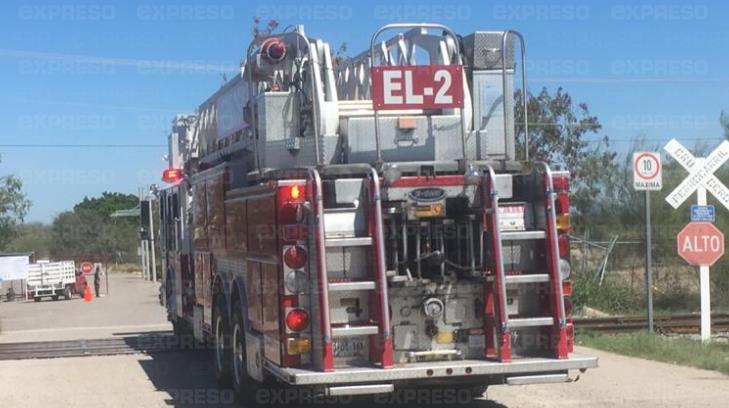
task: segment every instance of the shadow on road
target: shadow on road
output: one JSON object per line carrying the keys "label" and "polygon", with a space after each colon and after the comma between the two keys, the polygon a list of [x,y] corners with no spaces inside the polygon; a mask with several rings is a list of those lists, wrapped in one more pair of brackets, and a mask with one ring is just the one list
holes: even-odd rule
{"label": "shadow on road", "polygon": [[[232,390],[218,386],[214,377],[212,352],[208,350],[192,350],[188,351],[168,351],[148,354],[151,358],[139,362],[156,389],[170,395],[166,403],[171,407],[204,407],[211,408],[240,406],[235,402]],[[437,400],[431,400],[428,392],[433,390],[422,390],[426,393],[403,392],[387,402],[384,398],[355,400],[348,398],[337,400],[327,400],[311,401],[309,393],[296,389],[258,389],[255,399],[260,407],[331,407],[370,408],[380,406],[416,407],[431,406],[453,406],[479,408],[508,408],[497,402],[485,400],[477,400],[464,404],[463,397],[444,397],[441,393]]]}

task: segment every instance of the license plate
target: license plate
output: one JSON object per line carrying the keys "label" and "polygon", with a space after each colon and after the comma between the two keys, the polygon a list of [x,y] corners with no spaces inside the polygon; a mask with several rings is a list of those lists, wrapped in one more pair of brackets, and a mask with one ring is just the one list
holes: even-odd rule
{"label": "license plate", "polygon": [[334,341],[333,343],[334,357],[351,357],[360,356],[364,355],[365,349],[365,338],[341,338]]}
{"label": "license plate", "polygon": [[439,203],[434,204],[420,205],[415,206],[414,211],[415,217],[421,218],[434,217],[445,217],[445,208],[443,204]]}

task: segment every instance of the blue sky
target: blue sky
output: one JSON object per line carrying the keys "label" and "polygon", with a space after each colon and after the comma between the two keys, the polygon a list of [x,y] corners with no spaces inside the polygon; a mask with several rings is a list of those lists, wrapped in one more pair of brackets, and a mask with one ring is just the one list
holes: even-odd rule
{"label": "blue sky", "polygon": [[106,190],[137,193],[139,186],[160,182],[168,125],[175,112],[190,112],[222,83],[222,72],[233,75],[249,42],[253,15],[278,20],[282,25],[305,24],[308,33],[336,45],[346,41],[352,55],[368,46],[371,33],[382,24],[405,21],[440,21],[463,35],[478,30],[516,29],[526,36],[530,89],[564,87],[578,101],[586,101],[620,151],[625,151],[633,138],[640,135],[656,146],[673,137],[690,146],[703,139],[713,146],[723,135],[718,119],[721,108],[728,108],[729,64],[728,26],[729,8],[724,2],[657,1],[645,2],[559,1],[555,2],[489,1],[458,2],[322,1],[241,1],[103,2],[43,1],[35,4],[5,0],[0,7],[0,137],[0,175],[12,173],[22,177],[33,206],[27,220],[48,222],[83,198]]}

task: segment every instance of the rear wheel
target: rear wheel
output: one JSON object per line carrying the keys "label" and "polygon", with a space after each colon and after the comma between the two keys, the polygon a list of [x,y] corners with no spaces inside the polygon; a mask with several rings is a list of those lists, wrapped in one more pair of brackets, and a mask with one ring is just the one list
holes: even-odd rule
{"label": "rear wheel", "polygon": [[231,340],[230,324],[226,316],[225,307],[217,300],[213,313],[214,366],[216,378],[221,385],[229,385],[231,378],[231,364],[232,360],[230,338]]}
{"label": "rear wheel", "polygon": [[231,372],[232,387],[236,397],[239,402],[244,405],[254,401],[255,395],[255,381],[249,377],[247,370],[245,332],[242,317],[240,311],[240,307],[235,305],[231,322],[231,352],[230,354],[232,363]]}
{"label": "rear wheel", "polygon": [[65,300],[70,300],[72,296],[72,293],[70,287],[66,287],[64,290],[63,295]]}
{"label": "rear wheel", "polygon": [[59,299],[59,295],[53,295],[52,298],[53,301],[57,301]]}
{"label": "rear wheel", "polygon": [[40,302],[41,298],[39,297],[35,297],[33,298],[35,302]]}

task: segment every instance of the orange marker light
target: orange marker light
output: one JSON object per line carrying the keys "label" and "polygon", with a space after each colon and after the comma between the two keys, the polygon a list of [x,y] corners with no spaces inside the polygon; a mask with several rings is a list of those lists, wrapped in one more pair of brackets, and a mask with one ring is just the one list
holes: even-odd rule
{"label": "orange marker light", "polygon": [[301,190],[299,186],[297,185],[295,185],[291,187],[290,193],[291,199],[296,200],[297,200],[300,198],[301,194]]}

